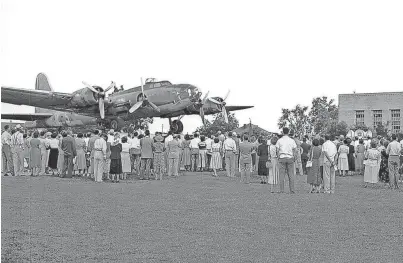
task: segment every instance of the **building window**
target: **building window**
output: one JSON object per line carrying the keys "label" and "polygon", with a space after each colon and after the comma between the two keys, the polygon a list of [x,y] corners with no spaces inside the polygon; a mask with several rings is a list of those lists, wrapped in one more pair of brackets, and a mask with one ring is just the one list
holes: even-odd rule
{"label": "building window", "polygon": [[373,113],[373,124],[374,128],[377,128],[379,124],[380,126],[382,123],[382,110],[374,110]]}
{"label": "building window", "polygon": [[357,110],[356,113],[356,126],[362,127],[363,125],[364,127],[364,111],[362,110]]}
{"label": "building window", "polygon": [[400,109],[394,109],[396,110],[391,110],[391,119],[392,129],[392,133],[396,133],[400,132],[401,127],[400,118]]}

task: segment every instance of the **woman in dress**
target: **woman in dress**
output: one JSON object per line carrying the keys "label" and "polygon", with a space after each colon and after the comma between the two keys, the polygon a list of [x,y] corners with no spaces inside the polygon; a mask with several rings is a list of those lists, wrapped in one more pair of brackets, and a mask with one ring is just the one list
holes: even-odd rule
{"label": "woman in dress", "polygon": [[381,161],[379,167],[379,177],[380,181],[384,182],[385,184],[389,183],[389,176],[388,157],[389,157],[387,153],[385,153],[389,143],[386,139],[385,141],[383,141],[381,145],[378,149],[378,150],[381,154]]}
{"label": "woman in dress", "polygon": [[[322,188],[323,190],[324,185],[323,184],[323,169],[324,159],[325,157],[323,151],[321,151],[321,155],[319,159],[320,173],[321,183],[319,187],[319,193]],[[324,138],[320,138],[318,139],[319,141],[319,147],[322,149],[324,142],[325,142]]]}
{"label": "woman in dress", "polygon": [[381,154],[376,147],[377,147],[376,142],[372,140],[371,145],[371,149],[368,150],[365,154],[365,160],[366,160],[364,176],[364,187],[367,187],[369,183],[374,184],[378,183],[378,168],[381,161]]}
{"label": "woman in dress", "polygon": [[27,167],[26,168],[24,164],[24,173],[29,170],[30,170],[29,163],[30,163],[29,159],[30,155],[30,140],[31,140],[30,136],[27,135],[29,134],[25,134],[23,135],[24,147],[24,151],[23,155],[24,163],[25,165],[25,161],[27,163]]}
{"label": "woman in dress", "polygon": [[347,145],[349,149],[348,156],[348,162],[349,170],[348,174],[350,175],[354,175],[355,171],[355,148],[353,144],[352,145],[352,141],[349,137],[347,140],[348,144],[349,145]]}
{"label": "woman in dress", "polygon": [[57,138],[57,134],[55,133],[53,133],[49,142],[50,148],[49,158],[48,162],[48,166],[51,170],[52,172],[52,176],[56,175],[55,174],[55,170],[57,174],[58,167],[59,151],[59,141]]}
{"label": "woman in dress", "polygon": [[122,164],[121,159],[122,145],[119,140],[119,136],[120,137],[118,133],[115,133],[114,138],[114,142],[110,144],[112,145],[110,146],[111,152],[111,157],[110,155],[111,160],[110,169],[110,174],[112,178],[112,182],[119,182],[119,178],[122,173]]}
{"label": "woman in dress", "polygon": [[183,144],[183,149],[182,162],[184,166],[186,171],[189,171],[191,164],[191,159],[190,142],[190,137],[187,133],[184,138],[185,140],[184,139],[182,146]]}
{"label": "woman in dress", "polygon": [[269,155],[267,142],[265,139],[261,138],[259,140],[261,144],[258,146],[257,153],[258,158],[259,156],[258,167],[258,174],[261,178],[261,184],[267,184],[268,180],[268,168],[266,167],[266,163],[268,160],[269,159],[268,156]]}
{"label": "woman in dress", "polygon": [[268,147],[269,156],[268,157],[271,161],[272,166],[269,170],[268,175],[268,184],[270,184],[270,190],[272,194],[273,192],[273,186],[278,184],[279,182],[279,166],[277,152],[276,144],[278,140],[277,137],[272,137],[270,143]]}
{"label": "woman in dress", "polygon": [[40,148],[41,142],[38,138],[39,134],[36,130],[33,135],[33,137],[30,141],[30,162],[29,166],[32,170],[31,171],[31,176],[38,176],[41,170],[41,152]]}
{"label": "woman in dress", "polygon": [[131,145],[126,141],[128,141],[127,137],[123,137],[122,140],[122,150],[121,154],[122,170],[123,176],[122,174],[122,179],[125,180],[127,179],[127,174],[131,172],[131,166],[130,153],[130,149]]}
{"label": "woman in dress", "polygon": [[76,150],[77,154],[76,159],[76,164],[79,175],[80,176],[83,174],[85,174],[87,168],[86,163],[86,154],[85,156],[86,150],[86,144],[82,133],[78,133],[76,140],[75,138],[76,144]]}
{"label": "woman in dress", "polygon": [[338,154],[338,169],[341,173],[341,176],[344,178],[349,170],[348,156],[349,150],[348,143],[347,139],[343,141],[344,144],[339,147]]}
{"label": "woman in dress", "polygon": [[355,167],[358,174],[362,174],[362,173],[364,169],[363,160],[364,162],[364,156],[365,150],[364,141],[363,139],[359,139],[359,143],[356,148],[355,150],[356,158],[356,162]]}
{"label": "woman in dress", "polygon": [[319,145],[319,140],[314,138],[313,142],[313,146],[310,150],[309,155],[309,159],[312,163],[312,166],[307,168],[308,172],[307,179],[307,183],[311,186],[309,194],[310,193],[319,193],[320,191],[320,186],[322,182],[322,180],[320,172],[320,158],[322,154],[322,150],[320,146]]}
{"label": "woman in dress", "polygon": [[217,170],[221,169],[222,167],[221,147],[221,146],[219,138],[215,138],[211,148],[212,152],[211,163],[210,167],[213,171],[213,176],[217,177]]}
{"label": "woman in dress", "polygon": [[[110,177],[110,170],[111,158],[110,160],[111,152],[111,142],[108,142],[108,135],[104,134],[102,136],[106,142],[107,147],[106,154],[106,158],[104,162],[103,172],[104,174],[104,179],[111,180],[113,179],[111,178]],[[89,168],[89,161],[87,161],[87,164]],[[88,156],[89,156],[88,152],[87,155]],[[87,160],[89,159],[88,157]]]}

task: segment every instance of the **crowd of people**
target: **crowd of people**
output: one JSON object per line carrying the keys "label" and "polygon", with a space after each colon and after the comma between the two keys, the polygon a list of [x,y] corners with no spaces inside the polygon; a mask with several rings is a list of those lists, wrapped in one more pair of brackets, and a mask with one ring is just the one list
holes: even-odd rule
{"label": "crowd of people", "polygon": [[129,176],[138,177],[142,180],[162,180],[163,176],[178,177],[182,171],[209,172],[217,178],[219,171],[225,171],[228,177],[235,178],[240,171],[240,182],[249,183],[252,173],[256,172],[260,176],[261,184],[269,184],[271,193],[277,185],[280,192],[284,192],[285,179],[288,179],[290,193],[294,193],[294,180],[296,175],[307,175],[307,183],[311,186],[310,193],[335,193],[335,175],[344,176],[359,174],[363,175],[365,186],[380,182],[389,183],[390,188],[398,188],[398,183],[402,178],[403,138],[392,135],[390,140],[381,137],[373,138],[346,138],[342,135],[335,138],[328,136],[318,136],[298,138],[288,128],[284,128],[282,134],[269,137],[258,137],[251,134],[238,134],[230,132],[224,134],[219,131],[215,134],[209,136],[197,133],[183,136],[169,132],[165,138],[159,131],[152,137],[147,129],[144,133],[133,132],[126,135],[112,130],[104,134],[98,130],[86,134],[80,133],[74,134],[70,131],[56,132],[36,131],[24,134],[20,125],[12,130],[6,125],[1,140],[2,144],[3,174],[17,176],[29,174],[35,176],[48,174],[68,178],[79,176],[91,178],[97,182],[107,181],[116,182],[128,179]]}

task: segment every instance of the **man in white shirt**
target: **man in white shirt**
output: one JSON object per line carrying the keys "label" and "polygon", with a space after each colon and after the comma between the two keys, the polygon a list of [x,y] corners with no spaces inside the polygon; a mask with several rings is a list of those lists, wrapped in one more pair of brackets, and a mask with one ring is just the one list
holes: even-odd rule
{"label": "man in white shirt", "polygon": [[168,134],[164,141],[166,151],[165,149],[165,171],[168,171],[168,164],[169,166],[168,157],[168,150],[167,152],[168,147],[168,143],[172,141],[173,139],[173,133],[172,131],[168,131]]}
{"label": "man in white shirt", "polygon": [[199,149],[200,138],[198,133],[196,133],[195,132],[194,137],[191,141],[189,147],[190,147],[191,155],[191,171],[192,171],[196,172],[197,170],[198,165]]}
{"label": "man in white shirt", "polygon": [[392,141],[388,146],[386,150],[386,154],[390,157],[388,157],[389,179],[389,184],[391,189],[393,188],[398,189],[399,172],[400,162],[399,156],[402,150],[401,145],[397,140],[397,138],[396,134],[392,134]]}
{"label": "man in white shirt", "polygon": [[210,166],[212,154],[212,146],[213,140],[207,136],[206,137],[206,142],[205,140],[206,145],[207,155],[207,162],[206,166],[209,170],[210,168]]}
{"label": "man in white shirt", "polygon": [[277,151],[277,155],[279,158],[279,170],[280,192],[284,194],[284,184],[285,176],[287,175],[289,182],[290,194],[294,194],[295,166],[295,158],[297,146],[294,140],[288,136],[289,130],[286,126],[283,129],[283,136],[277,141],[276,145]]}
{"label": "man in white shirt", "polygon": [[230,177],[235,177],[235,173],[236,169],[235,165],[236,165],[235,159],[235,155],[237,151],[237,147],[235,142],[232,137],[232,132],[228,132],[228,138],[224,141],[223,145],[223,149],[225,154],[225,160],[227,176]]}
{"label": "man in white shirt", "polygon": [[6,177],[7,176],[11,173],[12,175],[14,170],[13,165],[11,147],[11,134],[9,133],[10,129],[9,130],[9,125],[5,125],[4,127],[4,131],[1,136],[2,150],[2,154],[3,162],[2,171]]}
{"label": "man in white shirt", "polygon": [[16,124],[16,131],[11,137],[11,150],[13,159],[14,173],[15,176],[18,176],[22,174],[24,166],[24,145],[23,134],[21,131],[22,128],[20,124]]}
{"label": "man in white shirt", "polygon": [[329,135],[325,135],[325,142],[322,147],[322,150],[324,155],[323,170],[323,181],[325,193],[334,193],[335,191],[335,157],[337,153],[337,148],[335,144],[334,146],[334,143],[330,141],[330,137]]}
{"label": "man in white shirt", "polygon": [[106,137],[109,139],[106,141],[112,144],[114,141],[114,131],[112,128],[109,132],[108,136]]}
{"label": "man in white shirt", "polygon": [[104,136],[99,138],[95,140],[94,145],[94,174],[95,182],[102,182],[102,178],[103,172],[104,162],[106,159],[107,142],[106,141],[108,138],[104,134]]}
{"label": "man in white shirt", "polygon": [[138,138],[138,133],[136,132],[134,132],[133,136],[134,137],[129,140],[130,146],[130,155],[131,161],[132,171],[135,175],[139,175],[140,171],[140,160],[141,152],[140,141]]}

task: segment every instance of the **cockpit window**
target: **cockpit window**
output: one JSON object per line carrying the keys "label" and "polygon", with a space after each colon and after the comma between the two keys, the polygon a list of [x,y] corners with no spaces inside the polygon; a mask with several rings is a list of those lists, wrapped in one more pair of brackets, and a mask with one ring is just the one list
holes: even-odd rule
{"label": "cockpit window", "polygon": [[154,88],[158,88],[161,87],[161,83],[154,83]]}

